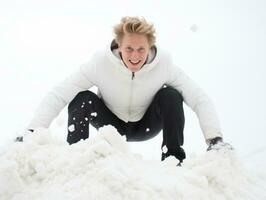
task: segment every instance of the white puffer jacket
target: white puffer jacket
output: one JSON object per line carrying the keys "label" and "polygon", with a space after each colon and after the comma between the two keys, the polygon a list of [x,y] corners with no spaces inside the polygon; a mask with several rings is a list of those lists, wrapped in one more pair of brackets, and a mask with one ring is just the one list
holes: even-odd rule
{"label": "white puffer jacket", "polygon": [[219,123],[216,112],[213,105],[207,96],[181,69],[174,65],[170,56],[159,48],[153,47],[150,52],[146,64],[137,72],[132,77],[132,72],[127,69],[120,57],[117,50],[109,47],[105,51],[96,53],[89,62],[83,65],[73,74],[56,86],[43,100],[36,111],[33,119],[27,128],[33,129],[39,127],[49,127],[52,121],[67,104],[81,91],[87,90],[93,86],[98,87],[99,94],[108,108],[117,116],[125,122],[132,121],[137,121],[141,119],[157,91],[164,85],[172,86],[179,91],[182,95],[186,104],[196,113],[206,140],[219,136],[221,137],[221,133]]}

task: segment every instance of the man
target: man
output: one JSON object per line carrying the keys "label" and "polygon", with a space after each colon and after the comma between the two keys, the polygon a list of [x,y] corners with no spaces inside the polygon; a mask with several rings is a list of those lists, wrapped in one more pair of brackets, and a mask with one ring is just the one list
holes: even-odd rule
{"label": "man", "polygon": [[[49,127],[52,121],[68,103],[68,133],[67,140],[69,144],[75,143],[82,139],[87,139],[89,136],[89,124],[97,128],[110,124],[114,126],[121,135],[125,135],[128,141],[142,141],[152,138],[162,130],[163,136],[162,149],[166,149],[162,153],[162,160],[171,155],[176,157],[181,163],[185,157],[185,153],[182,147],[183,143],[183,133],[185,118],[184,119],[183,101],[196,113],[199,119],[200,125],[210,150],[215,143],[222,142],[222,136],[217,116],[213,105],[206,95],[183,71],[173,64],[170,56],[155,45],[155,31],[152,24],[147,23],[145,19],[136,17],[124,17],[119,24],[114,27],[115,38],[105,51],[96,53],[89,62],[83,65],[73,74],[57,86],[44,98],[28,128],[32,130],[38,127]],[[87,89],[95,85],[98,89],[97,95]]]}

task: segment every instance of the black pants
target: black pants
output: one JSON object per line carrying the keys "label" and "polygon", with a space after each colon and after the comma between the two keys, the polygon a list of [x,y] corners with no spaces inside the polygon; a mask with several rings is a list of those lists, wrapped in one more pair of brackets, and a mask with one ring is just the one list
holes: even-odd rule
{"label": "black pants", "polygon": [[76,97],[70,102],[68,109],[69,118],[68,121],[68,135],[67,140],[69,144],[75,143],[82,139],[87,139],[89,136],[89,123],[97,129],[105,125],[113,125],[121,135],[125,135],[128,141],[143,141],[154,137],[163,129],[163,141],[162,146],[166,145],[168,151],[173,152],[178,149],[183,145],[183,132],[185,120],[184,118],[183,103],[183,98],[178,92],[178,91],[170,87],[164,87],[158,91],[142,119],[136,122],[125,122],[120,119],[108,109],[101,99],[94,93],[90,91],[85,91],[78,93]]}

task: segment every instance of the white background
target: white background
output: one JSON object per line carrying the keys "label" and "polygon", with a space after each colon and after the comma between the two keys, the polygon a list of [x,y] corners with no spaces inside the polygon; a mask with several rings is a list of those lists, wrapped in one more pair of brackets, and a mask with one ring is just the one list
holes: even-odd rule
{"label": "white background", "polygon": [[[81,0],[72,1],[66,0],[29,1],[0,0],[0,142],[0,146],[3,146],[24,128],[30,120],[35,109],[43,97],[53,86],[64,78],[82,63],[87,61],[93,52],[106,47],[113,37],[112,28],[124,16],[143,16],[155,25],[157,32],[157,44],[171,52],[176,63],[208,93],[215,105],[220,118],[225,140],[233,145],[245,158],[252,158],[255,153],[258,157],[257,162],[263,162],[259,155],[266,152],[265,132],[266,128],[266,92],[265,88],[266,56],[266,2],[262,0],[234,0],[214,1],[210,0],[162,1],[157,0],[149,1],[138,0],[132,1],[125,0],[107,1],[99,0],[95,1]],[[196,116],[186,106],[185,148],[187,152],[204,152],[206,148],[203,137]],[[154,140],[135,145],[136,151],[145,152],[147,157],[160,150],[161,134]],[[54,127],[61,127],[61,136],[66,138],[66,113],[63,112],[57,120]]]}

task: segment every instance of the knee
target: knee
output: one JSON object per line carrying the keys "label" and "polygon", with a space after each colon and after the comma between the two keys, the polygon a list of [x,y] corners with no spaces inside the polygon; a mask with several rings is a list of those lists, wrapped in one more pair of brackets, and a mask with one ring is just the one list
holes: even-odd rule
{"label": "knee", "polygon": [[98,96],[94,93],[88,90],[84,91],[82,91],[77,94],[69,104],[68,106],[68,110],[72,110],[74,107],[78,106],[84,102],[87,101],[92,101],[96,98],[98,98]]}
{"label": "knee", "polygon": [[159,100],[160,103],[164,105],[164,104],[168,105],[173,103],[176,104],[182,104],[183,100],[183,98],[181,94],[175,89],[171,87],[165,87],[161,89],[160,89],[157,94],[158,95],[156,95]]}

